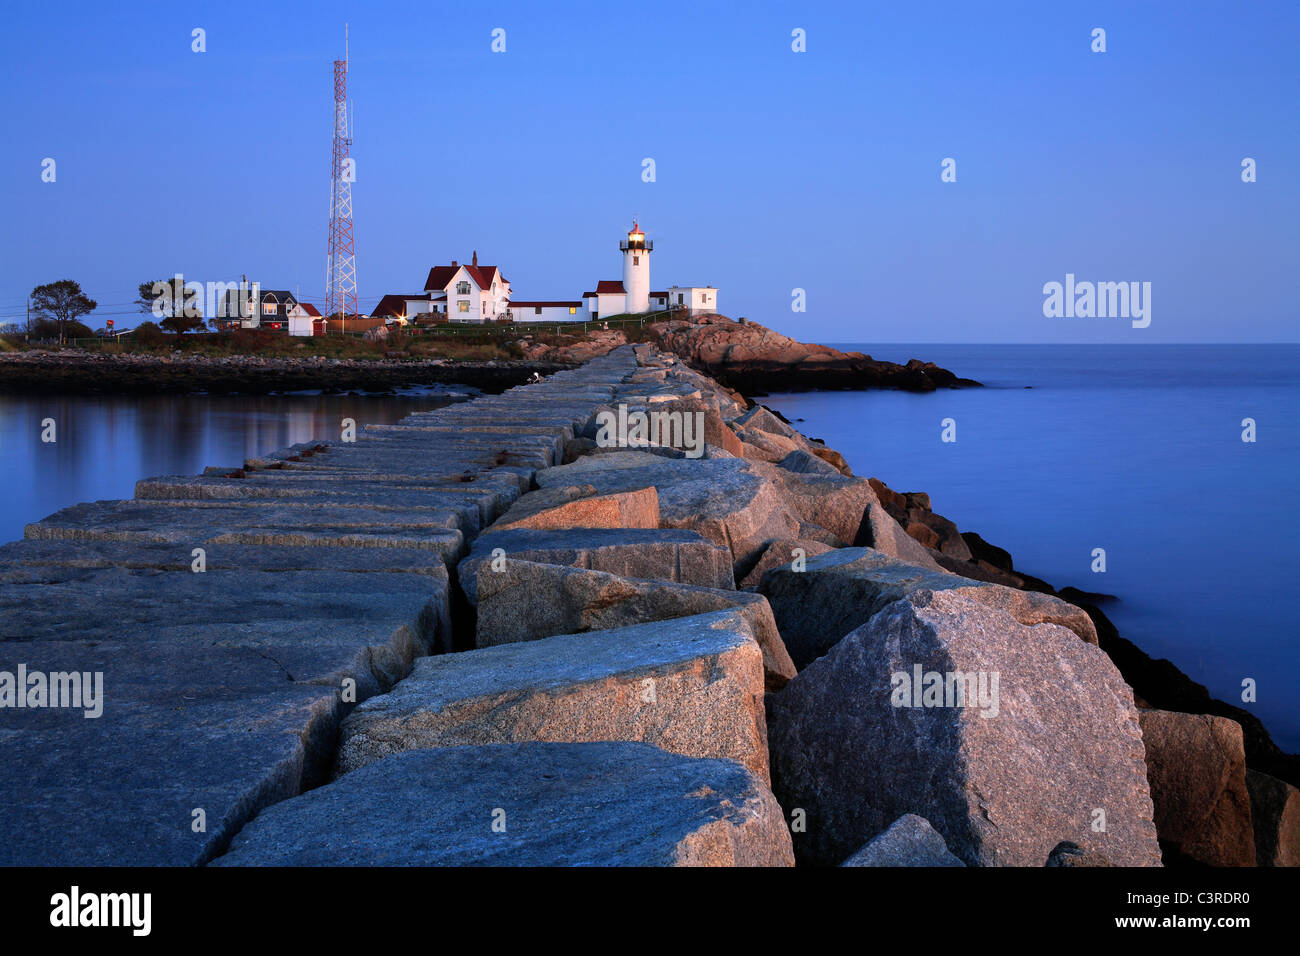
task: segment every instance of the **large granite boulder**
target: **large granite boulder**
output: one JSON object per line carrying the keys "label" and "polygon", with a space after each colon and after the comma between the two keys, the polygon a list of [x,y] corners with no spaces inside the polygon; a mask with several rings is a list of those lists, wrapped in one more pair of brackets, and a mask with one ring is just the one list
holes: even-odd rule
{"label": "large granite boulder", "polygon": [[905,814],[860,850],[840,865],[848,867],[965,867],[964,863],[949,851],[943,839],[925,819],[914,814]]}
{"label": "large granite boulder", "polygon": [[1267,774],[1247,769],[1246,778],[1251,804],[1251,811],[1255,840],[1257,866],[1300,867],[1300,790]]}
{"label": "large granite boulder", "polygon": [[476,603],[478,577],[486,573],[501,573],[511,560],[522,560],[602,571],[620,576],[671,581],[715,588],[734,588],[731,552],[696,532],[682,529],[575,529],[544,531],[529,528],[486,533],[477,538],[469,555],[457,565],[459,582],[470,603]]}
{"label": "large granite boulder", "polygon": [[540,487],[588,483],[605,494],[653,486],[658,489],[661,527],[694,530],[731,551],[735,564],[753,560],[766,541],[782,537],[798,537],[800,521],[772,481],[756,472],[753,462],[729,458],[672,459],[637,451],[587,456],[573,463],[538,473],[537,480]]}
{"label": "large granite boulder", "polygon": [[575,528],[625,528],[658,529],[660,521],[658,495],[655,488],[651,487],[603,495],[597,495],[594,487],[588,485],[544,489],[524,495],[491,526],[494,531],[521,528],[548,530]]}
{"label": "large granite boulder", "polygon": [[809,471],[797,472],[767,463],[754,463],[753,468],[774,483],[790,509],[804,521],[818,525],[830,532],[845,546],[860,545],[873,537],[868,512],[871,506],[878,504],[875,493],[867,481],[838,474],[823,474]]}
{"label": "large granite boulder", "polygon": [[[357,701],[387,690],[408,673],[413,659],[437,647],[447,623],[447,579],[439,565],[405,574],[382,549],[335,549],[327,555],[280,548],[213,549],[206,572],[193,573],[189,549],[158,543],[39,540],[0,548],[0,672],[99,674],[95,707],[4,708],[0,728],[0,793],[0,865],[49,866],[199,865],[223,850],[230,837],[260,809],[328,779],[341,720]],[[60,566],[59,550],[81,566]]]}
{"label": "large granite boulder", "polygon": [[1167,864],[1192,862],[1218,866],[1252,866],[1256,864],[1253,826],[1241,726],[1228,718],[1143,709],[1140,714],[1151,794],[1155,807],[1155,822]]}
{"label": "large granite boulder", "polygon": [[928,549],[909,535],[903,527],[877,502],[868,504],[866,518],[861,533],[854,543],[864,545],[910,564],[934,570],[942,570],[941,566],[931,555]]}
{"label": "large granite boulder", "polygon": [[766,599],[756,594],[652,580],[625,578],[603,572],[512,559],[498,572],[479,575],[476,644],[481,647],[546,638],[554,635],[598,631],[734,608],[744,617],[763,653],[766,689],[770,691],[780,690],[796,672],[783,643]]}
{"label": "large granite boulder", "polygon": [[768,597],[786,646],[797,667],[802,668],[829,650],[842,637],[858,627],[891,602],[920,590],[951,590],[1005,611],[1022,624],[1054,623],[1068,628],[1089,644],[1097,644],[1096,630],[1086,611],[1050,595],[1022,591],[908,564],[870,548],[838,549],[809,559],[803,572],[782,566],[769,571],[760,582],[758,591]]}
{"label": "large granite boulder", "polygon": [[527,743],[408,751],[370,764],[331,783],[264,811],[236,837],[228,853],[213,862],[219,866],[464,866],[792,866],[789,834],[775,799],[758,777],[735,762],[684,757],[638,743]]}
{"label": "large granite boulder", "polygon": [[780,539],[767,542],[754,564],[748,570],[738,583],[740,587],[747,589],[757,589],[765,573],[773,568],[784,567],[792,567],[794,562],[801,557],[805,561],[809,558],[834,549],[834,545],[818,540],[802,538],[798,539]]}
{"label": "large granite boulder", "polygon": [[794,833],[796,853],[804,863],[838,865],[903,814],[914,813],[930,821],[953,853],[968,865],[1040,866],[1063,837],[1101,853],[1119,865],[1160,865],[1137,714],[1131,692],[1105,654],[1061,626],[1025,626],[1003,611],[954,592],[919,590],[885,608],[811,664],[770,701],[769,738],[774,788],[792,822],[798,810],[805,826]]}
{"label": "large granite boulder", "polygon": [[344,723],[337,763],[342,774],[401,750],[538,740],[565,742],[608,740],[644,741],[678,754],[734,759],[768,780],[762,655],[742,614],[733,610],[588,633],[548,638],[420,659],[409,676],[389,692],[358,707]]}

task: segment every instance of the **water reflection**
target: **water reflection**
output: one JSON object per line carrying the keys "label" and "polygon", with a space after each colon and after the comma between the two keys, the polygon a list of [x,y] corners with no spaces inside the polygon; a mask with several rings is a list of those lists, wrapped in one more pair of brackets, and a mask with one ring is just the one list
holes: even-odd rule
{"label": "water reflection", "polygon": [[[208,465],[235,466],[245,459],[297,442],[338,437],[342,418],[351,417],[360,425],[393,423],[411,412],[441,407],[458,399],[454,393],[432,391],[402,396],[303,395],[241,396],[19,396],[0,394],[0,470],[5,480],[5,493],[0,500],[0,542],[21,538],[24,525],[77,502],[133,496],[135,483],[139,478],[168,474],[196,474]],[[55,442],[42,442],[43,420],[53,419]]]}

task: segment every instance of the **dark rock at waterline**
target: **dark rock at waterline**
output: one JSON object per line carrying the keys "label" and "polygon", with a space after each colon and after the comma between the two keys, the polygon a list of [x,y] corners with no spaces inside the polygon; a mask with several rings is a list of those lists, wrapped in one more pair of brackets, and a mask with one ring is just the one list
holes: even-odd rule
{"label": "dark rock at waterline", "polygon": [[988,542],[975,532],[962,532],[962,537],[969,549],[974,560],[986,562],[1002,570],[1009,572],[1014,571],[1013,558],[1009,552]]}
{"label": "dark rock at waterline", "polygon": [[1212,715],[1196,715],[1157,710],[1142,710],[1139,715],[1157,831],[1166,865],[1255,866],[1256,858],[1241,727],[1233,721]]}
{"label": "dark rock at waterline", "polygon": [[1247,766],[1300,787],[1300,755],[1286,753],[1277,746],[1258,717],[1248,711],[1212,697],[1207,688],[1191,679],[1167,659],[1153,659],[1133,643],[1122,637],[1102,610],[1090,602],[1073,602],[1088,613],[1096,626],[1101,647],[1110,657],[1137,695],[1154,708],[1192,714],[1210,714],[1229,718],[1242,726]]}

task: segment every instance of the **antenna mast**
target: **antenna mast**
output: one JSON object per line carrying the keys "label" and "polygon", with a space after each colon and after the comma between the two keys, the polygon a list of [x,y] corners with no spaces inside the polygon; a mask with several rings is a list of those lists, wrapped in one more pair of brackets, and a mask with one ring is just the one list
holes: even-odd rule
{"label": "antenna mast", "polygon": [[351,137],[349,127],[349,109],[346,92],[349,57],[348,27],[345,23],[345,58],[334,62],[334,119],[331,176],[331,198],[329,240],[327,260],[327,290],[326,317],[341,315],[345,329],[347,314],[358,315],[353,231],[351,184],[355,177],[354,166],[350,156]]}

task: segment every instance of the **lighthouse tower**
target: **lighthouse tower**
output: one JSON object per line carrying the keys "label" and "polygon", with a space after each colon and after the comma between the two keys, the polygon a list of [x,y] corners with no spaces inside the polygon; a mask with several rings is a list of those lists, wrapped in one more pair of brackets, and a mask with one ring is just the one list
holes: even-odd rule
{"label": "lighthouse tower", "polygon": [[620,248],[623,254],[623,284],[626,295],[625,310],[632,314],[649,312],[650,272],[649,260],[653,247],[653,240],[647,240],[635,221],[625,240],[620,241]]}

